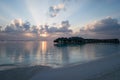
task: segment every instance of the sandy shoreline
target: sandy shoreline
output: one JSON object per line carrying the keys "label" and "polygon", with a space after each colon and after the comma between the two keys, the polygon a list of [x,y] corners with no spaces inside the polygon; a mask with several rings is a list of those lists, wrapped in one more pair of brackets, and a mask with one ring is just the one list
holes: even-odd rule
{"label": "sandy shoreline", "polygon": [[[43,71],[42,73],[39,73],[30,79],[31,80],[40,80],[38,79],[45,80],[95,80],[95,79],[97,80],[105,75],[115,71],[116,73],[116,69],[117,71],[120,67],[120,54],[116,55],[114,55],[104,58],[94,61],[89,62],[84,64],[73,66],[56,69],[51,70],[53,69],[51,69],[47,71]],[[109,76],[108,79],[109,80],[110,77],[110,79],[112,78],[108,75]],[[118,74],[120,74],[120,71],[118,71]]]}
{"label": "sandy shoreline", "polygon": [[117,69],[107,73],[98,77],[96,77],[88,80],[120,80],[120,67],[118,68]]}
{"label": "sandy shoreline", "polygon": [[65,67],[61,68],[52,69],[52,68],[44,66],[38,66],[28,67],[18,68],[6,70],[0,71],[0,80],[120,80],[120,54],[116,55],[112,55],[112,56],[100,59],[86,63],[70,66]]}
{"label": "sandy shoreline", "polygon": [[43,70],[47,70],[51,68],[50,67],[44,66],[34,66],[30,67],[24,67],[16,68],[5,70],[0,71],[0,80],[30,80],[30,78],[39,72],[39,73],[43,71]]}

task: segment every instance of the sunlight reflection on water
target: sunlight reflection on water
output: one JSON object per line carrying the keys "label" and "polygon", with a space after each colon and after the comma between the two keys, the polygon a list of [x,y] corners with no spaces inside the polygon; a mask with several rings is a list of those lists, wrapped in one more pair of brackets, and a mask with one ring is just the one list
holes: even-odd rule
{"label": "sunlight reflection on water", "polygon": [[32,66],[37,65],[42,65],[56,67],[66,66],[67,65],[77,63],[83,63],[89,61],[94,60],[98,58],[108,56],[114,54],[119,54],[120,52],[120,45],[118,44],[91,44],[79,45],[61,46],[54,46],[52,42],[50,41],[20,41],[12,41],[8,42],[0,42],[0,66],[3,65],[9,64],[22,65]]}

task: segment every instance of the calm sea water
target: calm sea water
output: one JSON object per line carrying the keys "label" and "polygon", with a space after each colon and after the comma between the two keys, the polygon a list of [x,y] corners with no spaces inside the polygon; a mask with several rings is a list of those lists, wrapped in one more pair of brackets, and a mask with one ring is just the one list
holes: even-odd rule
{"label": "calm sea water", "polygon": [[29,66],[42,65],[54,67],[60,67],[72,64],[81,63],[87,62],[93,60],[103,57],[106,57],[115,54],[120,54],[120,45],[118,44],[90,44],[78,45],[60,46],[54,46],[54,45],[50,40],[49,42],[45,41],[14,41],[11,41],[7,42],[0,42],[0,67],[4,68],[12,66]]}

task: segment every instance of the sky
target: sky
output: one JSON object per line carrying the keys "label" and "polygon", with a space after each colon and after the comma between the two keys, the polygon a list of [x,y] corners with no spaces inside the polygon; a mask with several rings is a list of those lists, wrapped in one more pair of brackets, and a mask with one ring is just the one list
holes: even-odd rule
{"label": "sky", "polygon": [[[30,33],[28,37],[31,36],[35,37],[34,36],[36,33],[40,35],[40,37],[44,37],[44,38],[49,36],[49,37],[54,35],[54,37],[57,36],[80,36],[88,38],[100,38],[99,35],[102,38],[119,38],[120,30],[120,0],[0,0],[0,24],[2,33],[0,33],[0,36],[5,37],[3,36],[12,37],[19,34],[19,36],[24,36],[20,38],[27,37],[22,35],[24,34],[20,34],[21,32],[27,34],[28,36],[28,32]],[[12,34],[15,33],[17,34]],[[18,37],[13,37],[16,38]],[[9,32],[9,36],[8,34]]]}

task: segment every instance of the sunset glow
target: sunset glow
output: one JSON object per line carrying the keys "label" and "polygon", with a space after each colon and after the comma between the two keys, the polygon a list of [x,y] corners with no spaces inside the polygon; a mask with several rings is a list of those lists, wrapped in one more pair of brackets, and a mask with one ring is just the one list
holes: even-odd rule
{"label": "sunset glow", "polygon": [[[117,7],[120,7],[120,1],[118,0],[101,0],[98,4],[97,0],[92,0],[94,1],[88,0],[9,0],[0,0],[0,23],[2,34],[1,32],[0,36],[4,37],[0,39],[2,39],[7,37],[8,35],[10,38],[11,39],[16,39],[21,38],[19,39],[25,38],[25,37],[30,39],[31,37],[35,39],[49,39],[50,37],[53,38],[53,36],[59,37],[60,36],[80,36],[86,38],[120,38],[120,34],[119,36],[120,30],[120,9]],[[31,34],[26,34],[27,32]],[[102,7],[101,5],[102,3]]]}
{"label": "sunset glow", "polygon": [[40,34],[40,36],[45,37],[49,36],[47,35],[49,34],[45,32],[45,33]]}
{"label": "sunset glow", "polygon": [[118,69],[118,74],[120,74],[120,67],[120,9],[120,0],[0,0],[0,80],[94,80],[92,79],[99,80],[111,80],[120,79],[120,75],[114,75]]}

